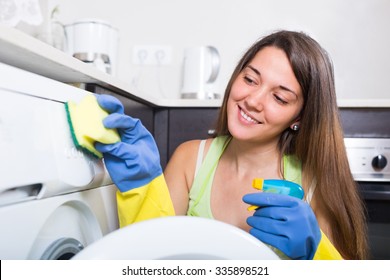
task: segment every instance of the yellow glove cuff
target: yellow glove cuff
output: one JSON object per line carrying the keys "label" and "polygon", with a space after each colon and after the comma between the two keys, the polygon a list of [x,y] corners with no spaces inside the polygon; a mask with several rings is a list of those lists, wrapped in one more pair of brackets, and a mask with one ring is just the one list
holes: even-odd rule
{"label": "yellow glove cuff", "polygon": [[141,187],[136,188],[123,193],[118,190],[116,195],[118,211],[119,225],[121,227],[137,222],[153,218],[168,216],[174,216],[175,214],[173,206],[165,179],[163,173],[149,183]]}
{"label": "yellow glove cuff", "polygon": [[324,233],[321,230],[321,240],[317,248],[317,250],[313,258],[313,260],[342,260],[343,258]]}

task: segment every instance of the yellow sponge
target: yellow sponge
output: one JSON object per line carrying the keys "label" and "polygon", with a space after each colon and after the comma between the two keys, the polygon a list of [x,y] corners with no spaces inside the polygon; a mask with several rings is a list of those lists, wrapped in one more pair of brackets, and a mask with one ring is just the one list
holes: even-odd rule
{"label": "yellow sponge", "polygon": [[80,148],[98,158],[102,157],[101,153],[95,149],[94,142],[97,141],[106,144],[110,144],[118,142],[121,140],[119,135],[116,129],[109,129],[105,128],[102,122],[104,118],[109,114],[100,107],[95,96],[93,95],[87,95],[77,104],[72,101],[65,103],[65,108],[67,113],[67,117],[71,132],[73,141],[76,147]]}

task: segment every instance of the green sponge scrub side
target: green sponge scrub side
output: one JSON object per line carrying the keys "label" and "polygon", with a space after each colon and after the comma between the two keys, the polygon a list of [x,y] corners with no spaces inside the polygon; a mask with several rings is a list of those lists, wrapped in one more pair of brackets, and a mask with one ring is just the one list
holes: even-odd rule
{"label": "green sponge scrub side", "polygon": [[102,121],[108,114],[105,110],[100,107],[95,96],[93,95],[87,95],[77,104],[72,101],[65,102],[65,109],[73,141],[76,147],[98,158],[102,158],[102,154],[94,148],[94,143],[97,141],[106,144],[111,144],[121,141],[120,137],[116,129],[109,129],[105,128]]}

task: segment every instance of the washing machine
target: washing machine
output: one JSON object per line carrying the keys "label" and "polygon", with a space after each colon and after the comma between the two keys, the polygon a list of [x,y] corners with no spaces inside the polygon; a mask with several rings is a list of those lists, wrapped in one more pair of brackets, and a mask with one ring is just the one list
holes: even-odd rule
{"label": "washing machine", "polygon": [[116,190],[106,170],[102,161],[80,152],[73,144],[67,120],[64,104],[67,100],[80,101],[88,92],[73,86],[62,83],[4,64],[0,64],[0,147],[0,224],[2,229],[0,233],[0,260],[15,259],[19,260],[30,259],[70,259],[91,244],[118,228],[115,194]]}
{"label": "washing machine", "polygon": [[267,245],[245,231],[228,223],[208,218],[189,216],[171,216],[151,219],[139,222],[122,228],[110,233],[73,257],[72,260],[193,260],[273,260],[288,259],[280,251]]}

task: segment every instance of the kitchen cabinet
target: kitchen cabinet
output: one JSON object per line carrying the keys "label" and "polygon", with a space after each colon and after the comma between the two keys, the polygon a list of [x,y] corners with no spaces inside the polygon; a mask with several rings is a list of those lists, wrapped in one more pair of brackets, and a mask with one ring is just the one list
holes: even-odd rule
{"label": "kitchen cabinet", "polygon": [[154,135],[160,151],[162,167],[164,167],[175,150],[180,144],[186,141],[196,139],[204,139],[210,137],[214,130],[219,108],[217,107],[213,107],[193,108],[189,107],[187,108],[160,108],[155,110],[155,124]]}
{"label": "kitchen cabinet", "polygon": [[88,84],[85,89],[93,93],[104,94],[109,94],[114,96],[122,102],[124,106],[124,111],[127,115],[140,119],[143,124],[149,131],[153,132],[154,128],[154,116],[153,107],[136,100],[137,99],[131,99],[117,92],[112,91],[105,88],[101,86],[93,84]]}

